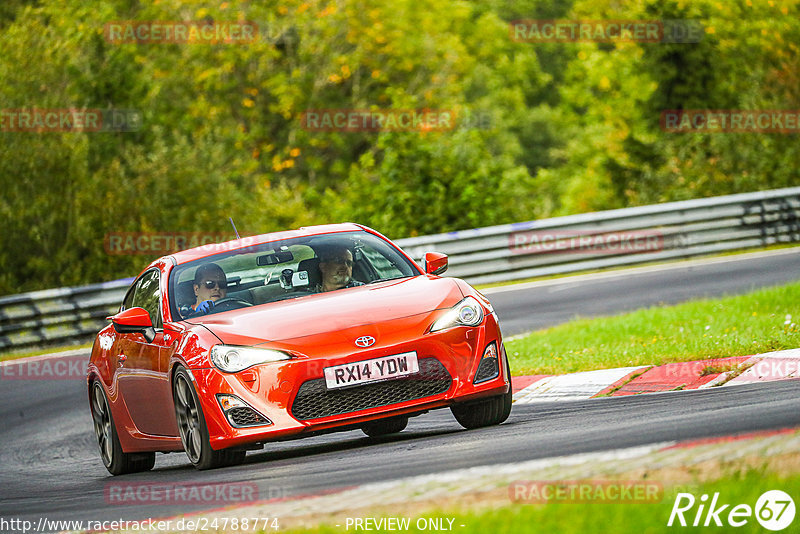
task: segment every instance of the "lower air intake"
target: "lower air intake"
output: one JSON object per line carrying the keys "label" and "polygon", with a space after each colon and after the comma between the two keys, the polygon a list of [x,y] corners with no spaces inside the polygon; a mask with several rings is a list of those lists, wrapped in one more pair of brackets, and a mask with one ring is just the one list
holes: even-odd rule
{"label": "lower air intake", "polygon": [[266,418],[252,409],[244,407],[238,407],[232,409],[227,412],[227,415],[232,424],[237,427],[242,427],[267,425],[272,423]]}
{"label": "lower air intake", "polygon": [[419,399],[444,393],[450,388],[452,378],[443,365],[436,358],[424,358],[419,360],[419,372],[400,379],[390,380],[343,389],[327,390],[324,378],[310,380],[303,383],[300,387],[291,408],[292,415],[299,420],[309,420],[347,413]]}

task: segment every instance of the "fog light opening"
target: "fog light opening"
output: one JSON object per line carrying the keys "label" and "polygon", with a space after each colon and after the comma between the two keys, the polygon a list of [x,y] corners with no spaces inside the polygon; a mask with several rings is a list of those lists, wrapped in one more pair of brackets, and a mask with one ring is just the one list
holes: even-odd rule
{"label": "fog light opening", "polygon": [[499,361],[496,341],[492,341],[485,347],[484,352],[473,380],[473,384],[481,383],[499,377]]}
{"label": "fog light opening", "polygon": [[273,423],[269,419],[254,409],[245,402],[233,395],[223,394],[218,394],[217,399],[230,425],[235,428],[270,425]]}

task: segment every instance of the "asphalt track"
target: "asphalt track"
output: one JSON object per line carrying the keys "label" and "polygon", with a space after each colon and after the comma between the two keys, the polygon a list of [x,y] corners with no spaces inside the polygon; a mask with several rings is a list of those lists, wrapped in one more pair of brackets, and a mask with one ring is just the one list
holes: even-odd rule
{"label": "asphalt track", "polygon": [[[200,473],[192,468],[183,454],[158,455],[153,472],[111,478],[101,464],[91,426],[84,380],[0,380],[0,518],[112,520],[166,517],[200,508],[176,504],[114,505],[106,503],[105,490],[114,483],[196,483],[249,482],[258,484],[260,499],[318,493],[355,485],[473,466],[505,463],[670,441],[736,434],[744,432],[800,426],[797,398],[800,394],[800,380],[715,389],[559,403],[515,406],[508,421],[499,427],[464,432],[446,409],[414,418],[405,432],[393,437],[369,440],[359,430],[269,445],[261,451],[249,452],[245,465]],[[732,294],[800,278],[800,251],[775,255],[598,278],[571,280],[523,289],[490,293],[507,335],[583,316],[604,315],[663,302],[670,303],[693,297]]]}

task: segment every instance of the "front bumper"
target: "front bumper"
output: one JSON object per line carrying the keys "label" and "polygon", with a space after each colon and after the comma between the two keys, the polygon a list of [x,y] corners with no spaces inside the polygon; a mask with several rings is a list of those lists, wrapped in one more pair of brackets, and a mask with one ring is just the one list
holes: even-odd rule
{"label": "front bumper", "polygon": [[[295,435],[351,426],[388,416],[416,413],[509,392],[510,384],[503,361],[505,356],[495,314],[488,314],[483,323],[476,327],[456,327],[432,334],[424,332],[428,322],[414,317],[393,322],[390,329],[370,327],[348,328],[324,339],[304,340],[303,345],[270,343],[270,348],[289,351],[298,356],[291,360],[258,365],[237,373],[224,373],[215,368],[192,369],[208,428],[212,448],[219,449],[288,438]],[[420,367],[419,373],[396,379],[331,390],[326,388],[323,369],[327,367],[409,352],[416,351]],[[229,421],[217,400],[217,394],[235,395],[272,423],[239,428]],[[486,379],[486,364],[479,370],[484,351],[493,342],[496,349],[498,369],[496,378]],[[351,340],[365,333],[377,338],[377,343],[367,349],[356,348]]]}

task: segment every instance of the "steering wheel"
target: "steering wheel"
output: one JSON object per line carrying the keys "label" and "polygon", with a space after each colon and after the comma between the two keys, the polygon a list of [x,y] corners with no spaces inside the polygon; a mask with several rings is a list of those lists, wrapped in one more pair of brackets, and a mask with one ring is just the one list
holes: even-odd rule
{"label": "steering wheel", "polygon": [[[226,297],[216,301],[212,310],[216,312],[217,311],[225,311],[242,308],[243,307],[252,307],[253,304],[242,299],[235,297]],[[219,309],[222,305],[223,309]]]}
{"label": "steering wheel", "polygon": [[280,294],[275,298],[272,299],[268,302],[277,302],[287,300],[304,296],[314,293],[313,289],[309,288],[308,289],[302,288],[293,288],[293,289],[286,292],[287,293]]}

